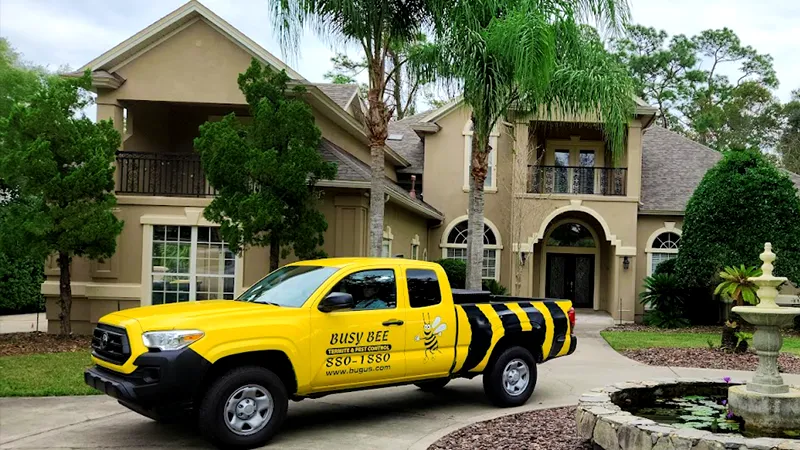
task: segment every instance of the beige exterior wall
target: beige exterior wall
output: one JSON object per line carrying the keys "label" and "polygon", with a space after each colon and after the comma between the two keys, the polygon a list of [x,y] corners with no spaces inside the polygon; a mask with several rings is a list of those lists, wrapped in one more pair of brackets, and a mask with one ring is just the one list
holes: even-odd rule
{"label": "beige exterior wall", "polygon": [[[649,270],[649,262],[648,243],[652,241],[654,237],[662,232],[673,231],[680,234],[683,226],[683,216],[675,215],[640,215],[638,219],[636,276],[636,294],[637,298],[643,290],[643,282],[644,278],[650,275]],[[641,304],[637,299],[636,306],[636,320],[640,321],[644,311]]]}
{"label": "beige exterior wall", "polygon": [[411,249],[412,242],[418,243],[419,247],[418,252],[418,259],[422,260],[424,255],[430,256],[430,250],[428,247],[428,224],[426,219],[415,215],[393,203],[388,203],[385,208],[384,222],[385,232],[391,231],[392,239],[392,247],[391,256],[400,255],[408,259],[412,258]]}
{"label": "beige exterior wall", "polygon": [[[464,128],[470,118],[470,112],[467,107],[461,106],[437,122],[441,129],[438,133],[425,137],[424,189],[426,202],[434,206],[446,216],[441,227],[431,228],[428,253],[429,260],[435,260],[443,257],[441,245],[443,234],[448,226],[455,219],[467,214],[468,209],[469,193],[464,191],[465,151],[465,143]],[[497,188],[494,192],[486,190],[484,215],[499,231],[503,247],[500,253],[500,283],[507,287],[512,284],[510,241],[510,210],[512,186],[511,168],[513,157],[511,149],[513,139],[507,127],[499,125],[498,148],[492,151],[497,151]]]}

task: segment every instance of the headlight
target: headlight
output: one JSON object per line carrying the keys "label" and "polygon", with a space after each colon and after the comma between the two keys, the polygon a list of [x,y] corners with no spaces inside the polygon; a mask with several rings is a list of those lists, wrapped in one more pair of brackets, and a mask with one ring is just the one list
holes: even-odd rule
{"label": "headlight", "polygon": [[159,331],[147,332],[142,335],[142,339],[145,347],[158,349],[164,351],[181,349],[195,342],[204,336],[204,332],[197,330],[172,330],[170,331]]}

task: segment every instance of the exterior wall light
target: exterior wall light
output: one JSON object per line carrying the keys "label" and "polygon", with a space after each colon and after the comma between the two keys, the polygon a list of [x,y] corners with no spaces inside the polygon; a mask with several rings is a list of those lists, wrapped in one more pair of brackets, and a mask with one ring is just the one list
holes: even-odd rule
{"label": "exterior wall light", "polygon": [[625,256],[623,259],[623,268],[624,270],[628,270],[630,266],[630,261],[628,256]]}

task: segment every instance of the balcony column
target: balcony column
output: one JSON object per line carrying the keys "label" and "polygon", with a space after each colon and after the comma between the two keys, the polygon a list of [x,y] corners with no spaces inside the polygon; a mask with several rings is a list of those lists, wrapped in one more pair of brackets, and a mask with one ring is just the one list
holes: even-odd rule
{"label": "balcony column", "polygon": [[[107,102],[97,101],[97,112],[96,117],[97,121],[111,119],[115,128],[120,135],[121,139],[124,138],[124,109],[120,104],[113,100]],[[119,149],[122,150],[122,140]]]}
{"label": "balcony column", "polygon": [[626,180],[628,197],[640,198],[641,188],[642,158],[642,126],[640,120],[634,118],[629,125],[626,151],[627,167],[627,175]]}

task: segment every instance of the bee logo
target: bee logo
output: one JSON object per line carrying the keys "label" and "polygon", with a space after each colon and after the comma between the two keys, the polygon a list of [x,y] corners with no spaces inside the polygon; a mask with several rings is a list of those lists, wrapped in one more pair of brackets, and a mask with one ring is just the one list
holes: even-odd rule
{"label": "bee logo", "polygon": [[430,314],[427,315],[423,314],[423,334],[415,336],[415,340],[418,341],[423,340],[425,347],[425,359],[434,358],[434,352],[440,352],[438,339],[446,329],[447,327],[445,323],[441,323],[441,319],[438,315],[431,323]]}

